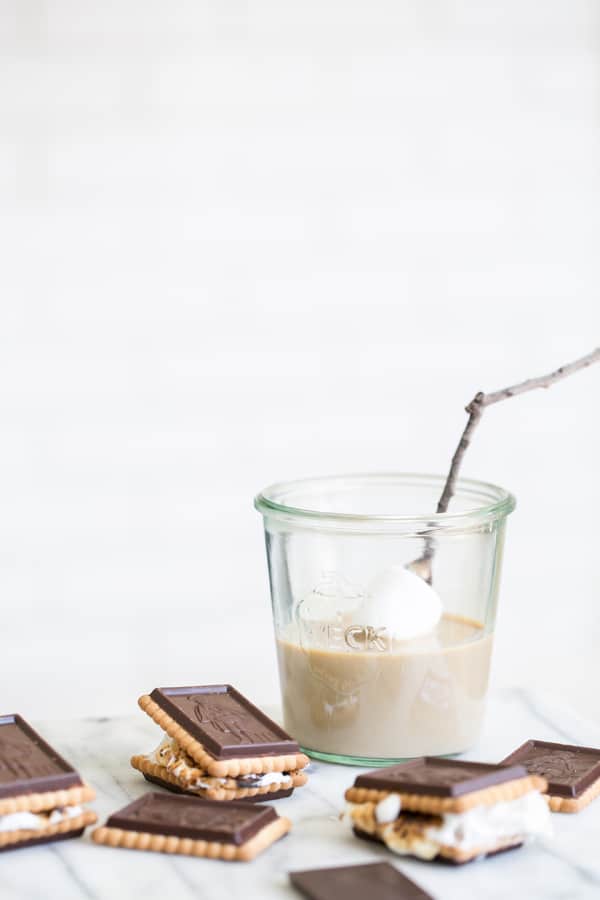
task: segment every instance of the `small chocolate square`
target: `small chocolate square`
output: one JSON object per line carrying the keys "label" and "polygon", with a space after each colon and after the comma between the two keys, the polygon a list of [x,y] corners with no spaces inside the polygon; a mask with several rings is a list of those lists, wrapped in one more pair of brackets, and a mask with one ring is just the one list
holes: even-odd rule
{"label": "small chocolate square", "polygon": [[253,756],[275,756],[299,753],[299,746],[286,732],[230,685],[211,685],[164,688],[156,688],[150,695],[152,699],[160,707],[191,736],[196,739],[215,760],[223,760]]}
{"label": "small chocolate square", "polygon": [[309,870],[290,873],[290,881],[308,900],[373,900],[432,900],[431,896],[388,863],[372,863],[368,864]]}
{"label": "small chocolate square", "polygon": [[600,778],[600,749],[543,741],[529,740],[511,754],[503,761],[502,765],[518,763],[530,773],[544,777],[548,782],[548,794],[560,797],[577,798],[595,782]]}
{"label": "small chocolate square", "polygon": [[353,786],[399,793],[407,793],[441,797],[457,797],[526,776],[526,770],[520,765],[510,766],[444,759],[432,757],[423,757],[406,763],[375,770],[357,777]]}
{"label": "small chocolate square", "polygon": [[31,793],[41,793],[66,789],[83,784],[79,775],[20,715],[6,715],[0,717],[0,799]]}
{"label": "small chocolate square", "polygon": [[200,800],[190,797],[150,793],[142,796],[121,810],[111,815],[107,821],[107,827],[129,831],[189,838],[196,840],[212,841],[240,846],[277,818],[275,810],[269,806],[251,805],[239,802],[226,802]]}

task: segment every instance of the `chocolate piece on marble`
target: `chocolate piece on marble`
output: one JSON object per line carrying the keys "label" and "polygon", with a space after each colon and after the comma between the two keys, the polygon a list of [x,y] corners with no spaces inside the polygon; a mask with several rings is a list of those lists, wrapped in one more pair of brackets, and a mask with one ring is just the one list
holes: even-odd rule
{"label": "chocolate piece on marble", "polygon": [[342,897],[346,900],[406,900],[432,900],[431,895],[401,873],[388,863],[372,863],[369,864],[310,870],[290,873],[290,881],[308,900],[338,900]]}

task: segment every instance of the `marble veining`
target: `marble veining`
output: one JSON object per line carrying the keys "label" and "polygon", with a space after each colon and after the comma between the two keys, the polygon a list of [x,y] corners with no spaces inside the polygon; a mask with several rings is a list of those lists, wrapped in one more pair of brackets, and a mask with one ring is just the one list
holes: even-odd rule
{"label": "marble veining", "polygon": [[[344,809],[343,793],[359,770],[313,762],[309,786],[296,791],[292,798],[275,801],[274,805],[294,822],[292,833],[251,864],[234,864],[96,847],[88,838],[0,854],[0,897],[4,900],[123,900],[140,895],[149,900],[175,897],[179,900],[224,900],[241,897],[260,900],[298,897],[287,882],[287,872],[295,869],[387,859],[429,891],[438,900],[453,900],[466,897],[496,900],[510,896],[556,900],[589,900],[600,897],[600,858],[597,851],[600,832],[600,800],[578,815],[553,815],[555,838],[461,868],[394,857],[382,848],[356,839],[338,816]],[[129,765],[130,755],[150,749],[156,743],[157,727],[140,713],[124,718],[101,718],[33,723],[99,792],[94,807],[101,819],[152,788]],[[482,741],[463,758],[495,762],[528,739],[556,740],[600,747],[600,726],[558,707],[550,700],[525,689],[517,688],[496,693],[491,699]]]}

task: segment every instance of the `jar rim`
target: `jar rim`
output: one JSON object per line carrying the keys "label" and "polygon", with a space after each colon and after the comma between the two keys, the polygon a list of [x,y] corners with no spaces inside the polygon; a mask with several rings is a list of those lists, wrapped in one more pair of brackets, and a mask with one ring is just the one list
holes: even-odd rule
{"label": "jar rim", "polygon": [[282,502],[276,498],[289,493],[296,493],[309,487],[325,489],[354,482],[356,487],[371,486],[391,480],[398,485],[438,488],[440,495],[447,476],[433,474],[402,472],[385,472],[381,473],[351,473],[344,475],[322,476],[278,482],[270,485],[258,493],[254,500],[254,507],[264,515],[278,519],[302,521],[307,525],[337,524],[341,527],[360,524],[373,527],[379,524],[386,529],[395,525],[406,527],[425,523],[429,527],[455,527],[503,518],[515,509],[516,501],[514,495],[502,487],[488,482],[467,478],[457,478],[455,494],[473,499],[480,498],[473,507],[461,512],[423,512],[418,514],[402,515],[382,513],[359,513],[328,511]]}

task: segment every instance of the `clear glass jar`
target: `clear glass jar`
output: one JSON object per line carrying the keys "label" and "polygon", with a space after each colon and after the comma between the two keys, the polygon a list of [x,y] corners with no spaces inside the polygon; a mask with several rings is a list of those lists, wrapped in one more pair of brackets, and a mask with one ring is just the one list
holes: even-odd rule
{"label": "clear glass jar", "polygon": [[254,505],[263,514],[285,728],[310,755],[330,761],[364,765],[378,765],[422,755],[445,755],[465,751],[476,741],[481,728],[488,683],[506,517],[516,506],[513,496],[498,486],[460,478],[448,513],[433,514],[444,483],[443,477],[417,474],[381,474],[317,478],[278,484],[261,491]]}

